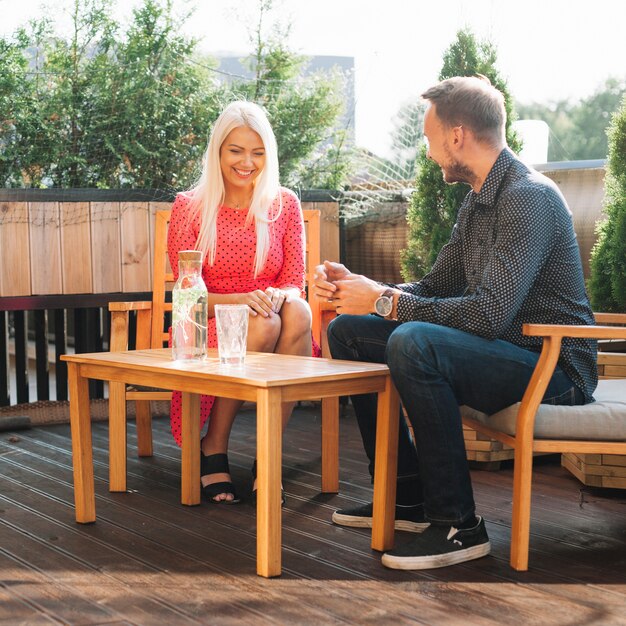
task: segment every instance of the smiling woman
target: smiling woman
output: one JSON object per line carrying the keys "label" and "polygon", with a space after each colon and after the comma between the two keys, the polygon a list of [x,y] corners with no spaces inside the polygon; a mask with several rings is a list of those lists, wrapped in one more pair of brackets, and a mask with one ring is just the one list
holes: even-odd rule
{"label": "smiling woman", "polygon": [[[217,347],[214,307],[220,304],[243,304],[249,308],[247,347],[251,351],[310,356],[317,347],[312,344],[311,331],[312,314],[308,304],[303,298],[305,249],[303,216],[299,201],[293,192],[279,185],[278,153],[274,134],[263,109],[251,102],[237,101],[228,105],[215,122],[203,161],[203,172],[196,186],[187,192],[178,195],[173,205],[168,235],[168,255],[176,278],[179,250],[198,249],[204,253],[202,275],[209,292],[208,346]],[[206,499],[214,503],[233,504],[240,500],[231,481],[227,456],[228,442],[233,421],[242,401],[202,396],[202,423],[210,416],[207,433],[202,442],[201,468],[203,492]],[[181,425],[181,394],[173,393],[171,409],[172,433],[180,445]],[[287,422],[294,404],[283,404],[283,425]]]}

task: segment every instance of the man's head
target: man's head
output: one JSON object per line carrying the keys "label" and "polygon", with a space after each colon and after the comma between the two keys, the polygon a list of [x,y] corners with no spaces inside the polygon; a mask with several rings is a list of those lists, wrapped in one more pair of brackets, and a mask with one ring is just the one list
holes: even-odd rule
{"label": "man's head", "polygon": [[442,81],[423,93],[422,97],[436,107],[437,116],[445,127],[450,128],[461,126],[471,130],[476,140],[490,145],[499,144],[504,141],[504,133],[506,118],[504,99],[502,93],[490,84],[489,80],[483,77],[454,77]]}
{"label": "man's head", "polygon": [[505,130],[506,114],[503,95],[484,78],[472,77],[454,77],[440,82],[423,93],[422,97],[430,103],[424,119],[424,132],[429,143],[429,157],[438,163],[442,169],[446,182],[465,182],[474,186],[480,176],[477,170],[481,170],[479,162],[482,155],[489,155],[488,159],[506,145]]}

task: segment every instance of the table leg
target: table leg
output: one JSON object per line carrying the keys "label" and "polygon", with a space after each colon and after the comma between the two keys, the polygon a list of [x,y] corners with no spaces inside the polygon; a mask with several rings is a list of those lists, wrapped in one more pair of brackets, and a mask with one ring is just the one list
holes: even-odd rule
{"label": "table leg", "polygon": [[389,375],[384,392],[380,392],[378,396],[377,428],[376,435],[376,453],[374,483],[372,538],[372,549],[383,551],[393,548],[394,538],[395,508],[399,423],[399,397]]}
{"label": "table leg", "polygon": [[322,399],[322,462],[321,491],[324,493],[338,493],[339,487],[339,398],[335,396]]}
{"label": "table leg", "polygon": [[182,428],[181,437],[182,441],[181,450],[182,461],[181,466],[181,502],[185,505],[200,505],[200,394],[182,392]]}
{"label": "table leg", "polygon": [[282,468],[282,449],[281,398],[282,394],[280,389],[259,389],[257,395],[257,575],[268,577],[279,576],[281,572],[281,500],[280,491]]}
{"label": "table leg", "polygon": [[125,383],[115,382],[109,382],[109,491],[114,492],[125,492],[127,488],[127,441],[126,398]]}
{"label": "table leg", "polygon": [[75,513],[76,521],[80,523],[94,522],[96,520],[94,482],[92,441],[88,379],[81,376],[79,364],[69,362],[68,367],[68,374],[70,405],[70,417],[74,482]]}

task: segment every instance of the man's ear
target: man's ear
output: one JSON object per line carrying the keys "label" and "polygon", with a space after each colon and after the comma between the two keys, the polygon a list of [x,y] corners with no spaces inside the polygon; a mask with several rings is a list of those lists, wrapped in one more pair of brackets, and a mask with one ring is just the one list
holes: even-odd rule
{"label": "man's ear", "polygon": [[460,125],[452,128],[452,143],[458,148],[462,148],[465,138],[465,130],[463,126]]}

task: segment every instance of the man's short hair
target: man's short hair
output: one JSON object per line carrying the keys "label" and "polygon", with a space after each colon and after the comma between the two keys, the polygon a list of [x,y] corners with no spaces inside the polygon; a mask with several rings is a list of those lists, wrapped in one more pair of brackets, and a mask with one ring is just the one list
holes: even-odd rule
{"label": "man's short hair", "polygon": [[506,120],[506,113],[503,94],[493,86],[485,76],[455,77],[444,80],[424,92],[421,96],[436,106],[436,115],[446,127],[450,128],[458,126],[463,126],[471,130],[477,140],[487,143],[496,143],[504,139],[504,128]]}

